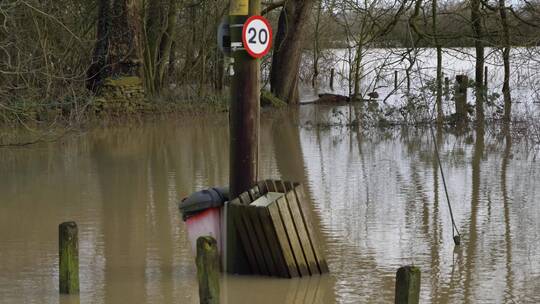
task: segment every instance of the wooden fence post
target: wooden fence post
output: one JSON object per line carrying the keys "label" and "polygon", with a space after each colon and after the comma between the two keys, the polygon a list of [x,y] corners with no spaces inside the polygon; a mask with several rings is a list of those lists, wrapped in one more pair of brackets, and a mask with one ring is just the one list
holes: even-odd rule
{"label": "wooden fence post", "polygon": [[445,77],[444,82],[444,90],[445,100],[449,100],[450,98],[450,81],[449,77]]}
{"label": "wooden fence post", "polygon": [[420,289],[421,277],[421,273],[419,268],[414,266],[406,266],[399,268],[396,274],[395,297],[395,304],[418,304],[419,302]]}
{"label": "wooden fence post", "polygon": [[218,253],[217,243],[215,239],[209,236],[204,236],[197,239],[197,255],[196,260],[198,284],[199,284],[199,296],[201,304],[219,304],[219,296],[220,290],[219,286],[220,272],[219,251]]}
{"label": "wooden fence post", "polygon": [[333,67],[330,72],[330,88],[333,92],[334,88],[334,76],[335,70]]}
{"label": "wooden fence post", "polygon": [[484,75],[484,89],[486,93],[488,89],[488,66],[485,66]]}
{"label": "wooden fence post", "polygon": [[79,268],[78,245],[78,231],[77,224],[72,221],[70,222],[65,222],[59,225],[59,285],[60,293],[65,294],[74,294],[79,292]]}
{"label": "wooden fence post", "polygon": [[467,105],[468,77],[465,75],[457,75],[456,80],[457,84],[455,96],[455,105],[456,111],[457,121],[461,123],[467,121]]}

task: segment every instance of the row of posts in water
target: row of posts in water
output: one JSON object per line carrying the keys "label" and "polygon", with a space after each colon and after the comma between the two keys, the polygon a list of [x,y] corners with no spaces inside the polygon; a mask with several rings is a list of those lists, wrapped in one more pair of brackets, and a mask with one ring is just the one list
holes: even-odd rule
{"label": "row of posts in water", "polygon": [[[466,88],[468,85],[468,77],[465,75],[457,75],[456,77],[457,87],[462,89],[464,87]],[[444,93],[446,100],[450,99],[450,78],[445,76],[444,81]],[[398,91],[400,84],[399,77],[399,73],[396,69],[394,72],[394,91]],[[330,75],[329,84],[331,90],[334,90],[334,82],[335,70],[333,67],[330,71]],[[488,86],[488,68],[486,65],[484,73],[484,87],[487,92]]]}
{"label": "row of posts in water", "polygon": [[[197,243],[196,263],[198,284],[199,288],[199,298],[201,304],[220,304],[220,278],[221,274],[220,259],[216,240],[209,236],[198,238]],[[79,294],[79,261],[78,228],[76,223],[72,221],[70,222],[65,222],[59,225],[59,291],[63,294]],[[396,274],[395,295],[395,304],[419,304],[421,274],[419,268],[414,266],[405,266],[398,269]]]}

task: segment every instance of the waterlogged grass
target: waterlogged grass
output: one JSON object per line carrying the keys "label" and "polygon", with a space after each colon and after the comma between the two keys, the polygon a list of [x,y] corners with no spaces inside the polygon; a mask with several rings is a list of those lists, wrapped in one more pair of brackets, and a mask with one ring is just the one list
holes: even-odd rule
{"label": "waterlogged grass", "polygon": [[224,92],[220,93],[200,94],[189,96],[185,96],[173,94],[166,94],[156,97],[151,97],[147,98],[148,108],[145,112],[152,113],[158,113],[193,114],[216,113],[228,111],[229,99],[229,94]]}
{"label": "waterlogged grass", "polygon": [[17,99],[0,102],[0,126],[7,127],[48,128],[51,124],[69,126],[84,125],[104,122],[121,121],[167,114],[177,115],[214,114],[228,111],[228,105],[229,101],[228,94],[217,94],[212,93],[198,96],[181,96],[170,94],[157,97],[148,97],[137,103],[135,108],[131,103],[129,109],[124,109],[121,105],[111,110],[104,109],[102,105],[103,101],[98,97],[90,95],[84,95],[53,100]]}

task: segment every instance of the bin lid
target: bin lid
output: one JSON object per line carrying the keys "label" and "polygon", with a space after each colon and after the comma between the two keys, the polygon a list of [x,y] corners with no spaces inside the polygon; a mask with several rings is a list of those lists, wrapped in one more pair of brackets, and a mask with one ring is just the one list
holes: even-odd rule
{"label": "bin lid", "polygon": [[179,209],[183,216],[184,221],[188,218],[196,214],[211,208],[215,208],[222,207],[229,198],[228,188],[222,187],[215,187],[196,192],[192,194],[188,197],[182,200],[179,205]]}

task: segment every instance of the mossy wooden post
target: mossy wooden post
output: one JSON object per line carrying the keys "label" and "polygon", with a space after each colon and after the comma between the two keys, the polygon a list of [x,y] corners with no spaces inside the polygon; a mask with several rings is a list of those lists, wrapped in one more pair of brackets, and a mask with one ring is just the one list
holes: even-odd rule
{"label": "mossy wooden post", "polygon": [[457,121],[461,123],[467,121],[467,99],[468,81],[468,77],[465,75],[457,75],[456,78],[457,85],[456,89],[455,100],[456,115]]}
{"label": "mossy wooden post", "polygon": [[395,297],[395,304],[419,304],[420,293],[421,273],[419,268],[414,266],[405,266],[400,268],[399,268],[396,274]]}
{"label": "mossy wooden post", "polygon": [[59,285],[60,293],[65,294],[75,294],[79,292],[79,268],[78,245],[78,230],[76,222],[65,222],[59,225]]}
{"label": "mossy wooden post", "polygon": [[220,272],[219,255],[217,247],[217,243],[215,239],[209,236],[205,236],[197,238],[197,255],[196,259],[197,273],[199,288],[199,296],[201,304],[219,304],[219,295],[220,291],[219,284]]}

